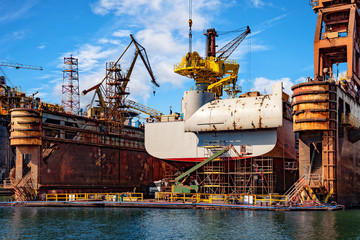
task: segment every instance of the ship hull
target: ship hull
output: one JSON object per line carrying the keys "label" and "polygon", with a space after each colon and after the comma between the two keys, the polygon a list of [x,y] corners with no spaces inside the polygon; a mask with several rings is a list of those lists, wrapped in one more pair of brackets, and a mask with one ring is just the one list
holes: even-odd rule
{"label": "ship hull", "polygon": [[232,149],[221,155],[220,159],[211,161],[195,172],[192,172],[186,181],[197,179],[202,192],[225,193],[255,193],[259,194],[278,193],[284,193],[294,182],[298,176],[295,142],[296,137],[292,130],[292,121],[288,103],[283,98],[282,83],[273,86],[273,93],[269,95],[261,95],[257,93],[240,98],[211,100],[210,93],[195,91],[185,92],[182,102],[182,113],[183,119],[172,121],[167,120],[145,125],[145,146],[149,154],[165,161],[181,171],[186,171],[198,163],[202,162],[220,150],[230,145]]}

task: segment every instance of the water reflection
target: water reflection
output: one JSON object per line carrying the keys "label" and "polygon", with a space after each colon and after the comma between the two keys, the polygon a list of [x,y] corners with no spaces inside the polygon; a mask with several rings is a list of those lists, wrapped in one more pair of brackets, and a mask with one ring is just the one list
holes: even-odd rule
{"label": "water reflection", "polygon": [[0,233],[1,239],[76,239],[80,238],[97,239],[360,239],[360,210],[353,210],[333,212],[276,212],[232,211],[188,210],[144,209],[90,208],[25,208],[20,207],[12,208],[2,207],[0,211]]}

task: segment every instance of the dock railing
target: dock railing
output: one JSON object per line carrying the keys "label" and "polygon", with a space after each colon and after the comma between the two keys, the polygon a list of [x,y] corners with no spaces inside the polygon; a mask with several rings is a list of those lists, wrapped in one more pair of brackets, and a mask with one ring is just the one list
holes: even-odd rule
{"label": "dock railing", "polygon": [[283,195],[275,194],[266,194],[268,195],[260,194],[235,194],[237,195],[229,194],[217,194],[195,193],[183,193],[161,192],[157,192],[156,195],[156,200],[159,202],[166,201],[173,202],[180,201],[186,203],[186,202],[193,203],[207,203],[214,204],[212,203],[235,204],[239,204],[260,205],[264,204],[268,205],[272,205],[277,203],[284,204],[288,201],[287,196]]}
{"label": "dock railing", "polygon": [[64,193],[46,194],[46,201],[98,201],[119,202],[134,202],[143,201],[143,193],[123,192],[125,193]]}
{"label": "dock railing", "polygon": [[274,194],[270,194],[268,195],[255,195],[255,199],[254,201],[255,205],[259,203],[261,204],[263,203],[271,205],[274,203],[286,203],[288,201],[287,196],[283,195]]}

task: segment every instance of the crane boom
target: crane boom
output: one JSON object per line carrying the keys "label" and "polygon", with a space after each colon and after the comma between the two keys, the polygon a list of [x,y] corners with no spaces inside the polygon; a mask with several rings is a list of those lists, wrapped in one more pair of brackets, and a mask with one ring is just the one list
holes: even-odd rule
{"label": "crane boom", "polygon": [[11,67],[18,69],[22,68],[26,69],[39,70],[43,70],[43,68],[39,66],[26,65],[14,63],[2,62],[0,62],[0,66]]}
{"label": "crane boom", "polygon": [[141,112],[147,114],[151,117],[158,119],[160,119],[163,114],[159,111],[155,109],[148,107],[144,105],[131,100],[126,100],[125,105],[129,107],[130,108],[132,108]]}
{"label": "crane boom", "polygon": [[[85,95],[90,92],[94,90],[96,95],[98,96],[101,107],[105,110],[107,117],[113,120],[118,120],[122,122],[125,120],[124,116],[125,110],[122,108],[131,107],[140,111],[148,114],[153,117],[157,118],[161,116],[161,112],[154,112],[153,109],[145,108],[142,104],[125,102],[125,95],[129,94],[126,90],[127,84],[129,83],[131,74],[132,74],[138,56],[140,56],[151,78],[151,82],[156,86],[159,87],[159,85],[156,81],[147,56],[145,48],[140,45],[130,33],[131,41],[124,51],[115,63],[111,63],[110,66],[107,66],[107,73],[101,82],[90,88],[82,91],[82,95]],[[129,68],[126,74],[122,74],[119,63],[120,59],[122,58],[132,44],[134,44],[136,51]],[[107,88],[106,93],[112,93],[106,95],[107,100],[105,103],[102,93],[100,89],[105,80],[110,81],[109,78],[112,81],[107,83]],[[117,71],[116,75],[112,76],[116,70]]]}
{"label": "crane boom", "polygon": [[[87,90],[82,91],[82,95],[84,95],[84,96],[89,92],[97,88],[106,80],[110,73],[111,72],[107,72],[107,73],[100,83],[94,86]],[[130,46],[131,46],[132,42],[129,43],[129,44],[121,55],[113,65],[113,67],[115,67],[123,56]]]}
{"label": "crane boom", "polygon": [[[151,81],[155,86],[159,87],[159,84],[157,83],[151,68],[147,54],[145,48],[142,47],[134,38],[132,34],[130,34],[130,36],[144,64],[148,72],[152,79]],[[144,52],[144,54],[141,53]]]}
{"label": "crane boom", "polygon": [[88,89],[82,91],[82,95],[85,95],[89,92],[94,90],[100,87],[101,83],[98,84]]}
{"label": "crane boom", "polygon": [[[132,40],[128,45],[124,51],[121,55],[113,65],[113,67],[115,67],[126,52],[133,42],[137,50],[137,52],[135,55],[134,59],[127,75],[127,79],[129,79],[133,69],[133,66],[137,57],[137,55],[140,55],[141,59],[143,60],[144,64],[150,75],[152,79],[152,81],[151,82],[158,87],[159,87],[159,85],[156,81],[149,62],[146,52],[145,48],[142,47],[135,39],[132,35],[131,33],[130,36]],[[107,72],[107,73],[100,83],[94,86],[89,89],[85,90],[82,91],[82,95],[86,95],[89,92],[94,90],[100,86],[107,78],[110,72]],[[145,57],[143,56],[142,51],[144,52],[145,56]]]}
{"label": "crane boom", "polygon": [[246,37],[247,35],[251,33],[249,26],[247,26],[247,29],[241,34],[227,44],[219,50],[217,52],[218,58],[225,60],[231,55],[240,44]]}

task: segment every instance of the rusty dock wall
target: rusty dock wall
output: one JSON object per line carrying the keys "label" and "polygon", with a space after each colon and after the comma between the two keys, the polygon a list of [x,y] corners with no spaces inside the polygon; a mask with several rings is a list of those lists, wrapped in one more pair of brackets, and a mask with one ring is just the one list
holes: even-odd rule
{"label": "rusty dock wall", "polygon": [[124,126],[115,123],[80,117],[68,114],[26,109],[12,109],[11,114],[12,118],[11,143],[16,149],[16,160],[15,173],[10,179],[10,187],[19,192],[30,192],[30,197],[32,189],[38,192],[87,192],[128,191],[136,189],[145,192],[150,182],[164,178],[166,163],[149,155],[144,149],[144,134],[143,129]]}
{"label": "rusty dock wall", "polygon": [[333,192],[332,200],[347,206],[351,206],[360,205],[360,159],[359,155],[360,143],[357,141],[349,141],[350,133],[360,127],[343,120],[348,119],[360,109],[359,104],[335,82],[315,81],[310,81],[293,86],[293,99],[294,131],[299,133],[299,175],[302,176],[308,175],[309,179],[314,179],[310,183],[312,187],[316,188],[321,191]]}

